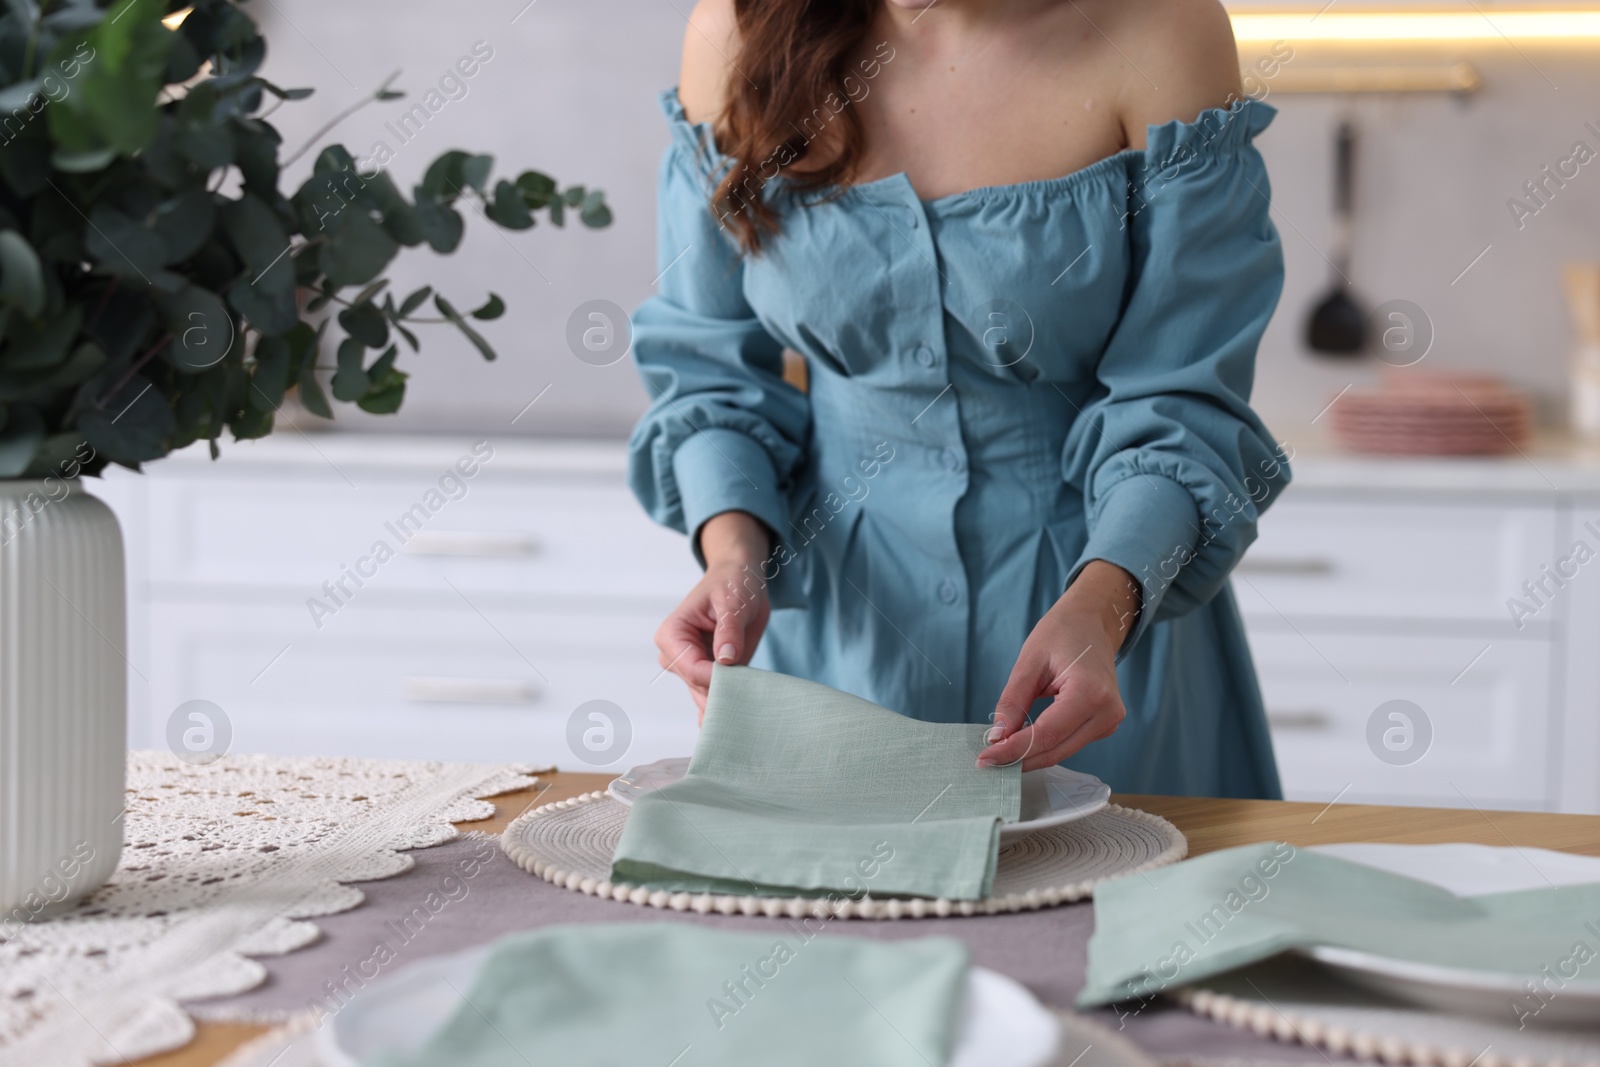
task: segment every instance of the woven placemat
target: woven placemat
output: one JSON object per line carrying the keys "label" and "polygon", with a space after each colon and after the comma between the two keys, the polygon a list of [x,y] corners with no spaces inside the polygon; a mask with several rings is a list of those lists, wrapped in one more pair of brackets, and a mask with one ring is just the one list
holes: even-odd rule
{"label": "woven placemat", "polygon": [[915,898],[840,898],[751,896],[677,893],[609,881],[611,861],[629,809],[604,792],[594,792],[532,809],[511,823],[500,838],[503,851],[525,870],[556,885],[599,897],[680,911],[788,918],[822,915],[840,918],[888,919],[987,915],[1051,907],[1089,897],[1098,882],[1171,864],[1185,857],[1188,842],[1176,827],[1158,816],[1113,804],[1083,819],[1042,830],[1000,850],[991,896],[980,901]]}
{"label": "woven placemat", "polygon": [[1410,1006],[1342,981],[1310,961],[1286,955],[1174,991],[1176,998],[1193,1012],[1236,1028],[1366,1060],[1418,1067],[1600,1067],[1600,1030],[1555,1029],[1534,1019],[1521,1028],[1509,1002],[1503,1018],[1472,1017]]}

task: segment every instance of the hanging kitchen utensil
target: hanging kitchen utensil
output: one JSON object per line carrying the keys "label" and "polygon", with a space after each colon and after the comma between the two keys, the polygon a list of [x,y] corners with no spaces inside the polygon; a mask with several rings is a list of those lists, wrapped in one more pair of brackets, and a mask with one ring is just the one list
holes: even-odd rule
{"label": "hanging kitchen utensil", "polygon": [[1306,343],[1314,352],[1347,356],[1359,353],[1366,347],[1366,314],[1348,293],[1352,223],[1354,126],[1348,119],[1341,121],[1337,131],[1335,146],[1335,202],[1330,238],[1329,260],[1334,272],[1331,290],[1312,311],[1306,327]]}

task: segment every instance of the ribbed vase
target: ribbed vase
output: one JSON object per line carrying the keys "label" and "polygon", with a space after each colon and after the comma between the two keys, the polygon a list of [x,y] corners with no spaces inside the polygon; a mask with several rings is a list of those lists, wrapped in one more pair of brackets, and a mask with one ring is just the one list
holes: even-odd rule
{"label": "ribbed vase", "polygon": [[122,845],[126,741],[126,620],[124,555],[120,529],[112,510],[71,481],[0,481],[0,942],[15,934],[19,924],[96,890],[115,869]]}

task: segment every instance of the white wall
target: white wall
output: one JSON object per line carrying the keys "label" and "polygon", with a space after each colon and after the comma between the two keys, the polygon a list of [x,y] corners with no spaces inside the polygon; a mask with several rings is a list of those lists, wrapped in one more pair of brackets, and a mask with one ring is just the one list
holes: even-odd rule
{"label": "white wall", "polygon": [[[655,273],[653,191],[656,162],[667,138],[654,93],[674,83],[687,0],[523,0],[462,3],[277,1],[252,8],[265,21],[272,44],[267,73],[281,84],[317,86],[313,99],[284,107],[275,116],[291,146],[398,67],[411,99],[374,105],[341,125],[337,135],[361,156],[380,138],[397,143],[384,129],[479,39],[495,50],[464,99],[448,104],[394,161],[390,172],[407,187],[436,154],[453,146],[494,152],[507,166],[535,166],[607,189],[618,219],[610,230],[503,234],[475,219],[461,253],[447,261],[416,251],[395,274],[399,285],[441,280],[458,304],[473,303],[490,287],[508,299],[510,314],[484,330],[502,349],[502,362],[488,367],[446,330],[434,328],[425,352],[401,363],[414,377],[405,410],[380,428],[466,431],[489,427],[532,433],[621,434],[642,408],[645,397],[628,362],[598,369],[573,358],[564,340],[567,317],[583,301],[603,297],[630,309],[647,294]],[[1360,122],[1354,282],[1368,306],[1403,297],[1425,308],[1437,334],[1428,367],[1494,370],[1538,392],[1546,413],[1560,419],[1569,333],[1559,289],[1559,262],[1568,257],[1600,258],[1600,160],[1590,165],[1519,232],[1505,202],[1581,138],[1600,151],[1600,138],[1583,126],[1600,120],[1600,66],[1592,53],[1495,43],[1460,53],[1342,55],[1338,63],[1471,60],[1482,71],[1486,87],[1466,101],[1436,95],[1353,99],[1268,95],[1283,113],[1260,143],[1270,168],[1289,272],[1284,299],[1263,345],[1257,403],[1279,433],[1294,439],[1343,385],[1372,376],[1375,365],[1316,360],[1299,343],[1306,312],[1329,281],[1326,250],[1333,124],[1346,109]],[[552,390],[512,428],[506,425],[547,384]],[[1487,245],[1491,250],[1463,277],[1457,277]],[[1302,49],[1293,63],[1325,62]]]}
{"label": "white wall", "polygon": [[[284,106],[273,116],[290,151],[326,121],[400,68],[407,99],[373,104],[341,124],[326,141],[341,141],[362,159],[380,139],[399,150],[388,172],[408,191],[435,157],[452,147],[494,153],[501,175],[533,167],[564,181],[602,187],[613,204],[616,223],[597,232],[575,225],[510,233],[471,217],[461,250],[442,260],[424,246],[403,256],[392,276],[399,291],[435,283],[461,308],[476,306],[490,289],[506,298],[508,315],[481,328],[502,356],[488,365],[447,327],[426,327],[423,353],[403,355],[399,366],[414,375],[399,418],[367,419],[341,410],[340,419],[382,430],[504,431],[565,435],[622,434],[645,405],[645,393],[629,360],[601,369],[581,362],[566,348],[565,327],[572,310],[589,299],[609,299],[629,310],[647,295],[654,275],[654,190],[656,166],[668,136],[654,94],[675,83],[689,0],[514,0],[425,4],[409,0],[276,0],[251,7],[271,42],[265,74],[281,86],[315,86],[313,98]],[[447,103],[404,148],[388,129],[479,40],[494,50],[461,99]],[[511,420],[549,384],[551,391],[511,427]],[[315,150],[293,169],[297,181],[309,172]]]}

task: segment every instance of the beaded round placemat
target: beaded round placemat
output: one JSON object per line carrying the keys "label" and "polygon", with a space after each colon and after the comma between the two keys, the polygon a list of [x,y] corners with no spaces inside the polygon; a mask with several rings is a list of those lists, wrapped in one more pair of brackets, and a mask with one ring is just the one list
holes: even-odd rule
{"label": "beaded round placemat", "polygon": [[1164,818],[1114,804],[1080,820],[1040,831],[1000,850],[991,896],[981,900],[864,897],[855,899],[675,893],[609,881],[611,861],[629,809],[601,791],[531,809],[512,822],[502,834],[501,847],[514,862],[550,883],[591,895],[671,910],[793,918],[814,914],[845,918],[888,919],[982,915],[1038,909],[1088,898],[1099,881],[1176,863],[1186,855],[1187,843],[1181,832]]}
{"label": "beaded round placemat", "polygon": [[1295,957],[1279,957],[1174,991],[1177,1000],[1195,1013],[1236,1028],[1365,1060],[1419,1067],[1600,1067],[1600,1029],[1572,1030],[1543,1025],[1534,1014],[1519,1024],[1517,1005],[1508,1001],[1504,1017],[1466,1016],[1409,1005],[1346,983],[1312,962]]}

